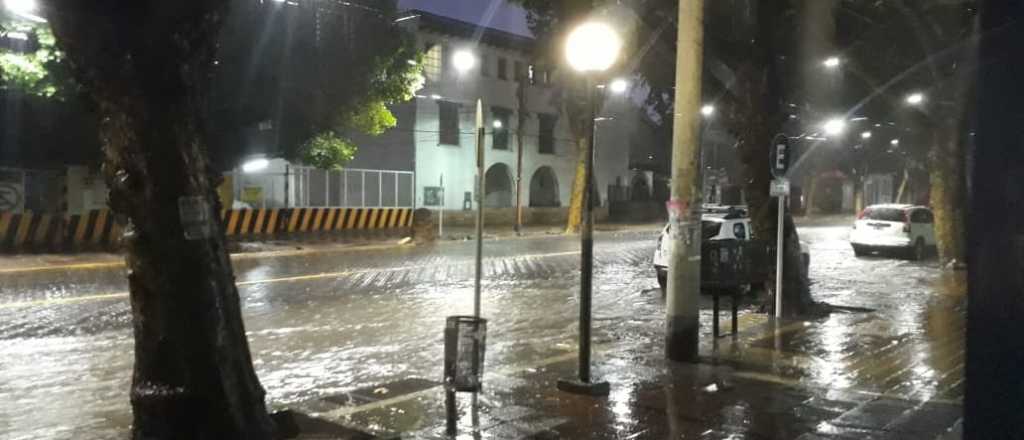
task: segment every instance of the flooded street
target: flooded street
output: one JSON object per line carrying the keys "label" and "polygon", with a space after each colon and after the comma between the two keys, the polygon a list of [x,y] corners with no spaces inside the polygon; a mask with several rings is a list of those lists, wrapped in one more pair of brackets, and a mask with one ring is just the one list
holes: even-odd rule
{"label": "flooded street", "polygon": [[[472,313],[473,242],[451,242],[429,246],[363,250],[298,251],[236,258],[235,268],[256,368],[273,409],[412,377],[440,380],[442,362],[442,333],[445,316]],[[810,245],[813,298],[841,308],[830,316],[780,334],[779,340],[747,341],[752,348],[740,354],[710,343],[710,298],[704,297],[703,354],[750,368],[751,375],[764,374],[816,387],[846,388],[923,401],[940,398],[953,403],[962,398],[964,286],[942,273],[934,262],[919,263],[878,257],[856,258],[846,241],[846,224],[801,227],[801,238]],[[131,377],[133,341],[123,268],[53,268],[0,274],[0,418],[3,439],[126,439],[131,418],[128,396]],[[552,236],[485,242],[483,315],[489,319],[487,369],[544,362],[575,350],[579,247],[575,237]],[[650,265],[656,236],[652,231],[600,234],[596,241],[594,317],[595,344],[652,356],[663,342],[664,302]],[[623,363],[600,366],[597,372],[610,377],[629,376],[640,382],[642,373]],[[788,358],[784,364],[769,360],[773,344],[802,355]],[[740,319],[754,323],[758,316],[750,305]]]}

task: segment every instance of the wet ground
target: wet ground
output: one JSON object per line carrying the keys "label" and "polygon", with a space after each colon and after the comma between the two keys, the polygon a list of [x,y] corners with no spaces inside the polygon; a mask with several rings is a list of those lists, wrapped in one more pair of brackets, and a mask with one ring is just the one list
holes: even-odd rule
{"label": "wet ground", "polygon": [[[436,381],[441,377],[442,333],[445,316],[472,312],[473,243],[454,242],[422,247],[283,253],[236,259],[235,267],[257,370],[273,408],[294,407],[370,432],[429,431],[436,421],[435,405],[422,406],[437,397]],[[781,385],[811,399],[830,389],[908,405],[929,403],[950,408],[935,426],[956,422],[963,385],[963,287],[933,265],[878,258],[855,259],[845,240],[845,225],[802,227],[802,238],[810,243],[814,299],[847,308],[817,321],[772,324],[749,308],[742,311],[740,336],[711,342],[709,325],[705,325],[702,351],[710,376],[725,368],[732,388],[747,381],[769,391]],[[123,269],[102,265],[95,267],[52,267],[0,273],[0,439],[125,439],[131,414],[128,404],[132,343]],[[489,408],[552,406],[552,414],[569,412],[601,422],[575,404],[548,397],[544,381],[572,366],[576,330],[578,241],[570,237],[543,237],[487,242],[483,314],[490,319],[486,360],[495,392],[482,397]],[[649,264],[655,237],[653,231],[599,234],[596,246],[594,328],[599,373],[613,383],[613,395],[598,407],[633,415],[648,400],[654,413],[666,414],[664,385],[683,376],[659,363],[665,305]],[[646,425],[634,415],[606,438],[664,438],[671,419],[650,418]],[[591,437],[564,415],[535,431],[566,438]],[[852,429],[839,422],[797,432],[840,435]],[[757,405],[755,398],[733,393],[739,405]],[[532,402],[512,402],[532,385]],[[706,297],[702,323],[710,323],[710,302]],[[839,415],[861,407],[848,398],[838,409],[853,404]],[[766,433],[737,438],[778,438]],[[660,395],[662,403],[636,396]],[[400,409],[403,401],[420,409]],[[742,413],[733,425],[744,427]]]}

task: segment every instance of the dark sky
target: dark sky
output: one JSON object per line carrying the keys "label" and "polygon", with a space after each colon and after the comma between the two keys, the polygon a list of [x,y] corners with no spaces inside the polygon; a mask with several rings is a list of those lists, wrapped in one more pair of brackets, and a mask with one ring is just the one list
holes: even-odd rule
{"label": "dark sky", "polygon": [[399,0],[399,7],[403,9],[418,9],[461,20],[524,35],[530,35],[526,23],[524,11],[519,7],[506,4],[504,0]]}

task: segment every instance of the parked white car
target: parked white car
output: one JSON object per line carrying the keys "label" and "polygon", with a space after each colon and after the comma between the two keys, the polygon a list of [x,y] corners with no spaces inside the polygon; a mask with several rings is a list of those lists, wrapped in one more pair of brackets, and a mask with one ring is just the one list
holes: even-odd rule
{"label": "parked white car", "polygon": [[[701,237],[704,242],[718,240],[751,240],[753,236],[749,217],[747,217],[745,209],[721,210],[712,208],[711,213],[702,214],[701,229]],[[667,273],[672,243],[670,239],[670,225],[666,224],[660,235],[654,253],[653,263],[656,273],[659,286],[664,290],[667,284]],[[800,246],[805,275],[810,265],[809,247],[801,241]]]}
{"label": "parked white car", "polygon": [[927,207],[903,204],[883,204],[868,206],[858,215],[850,234],[850,242],[856,256],[866,255],[873,252],[896,251],[911,259],[920,260],[926,257],[928,252],[936,247],[933,213]]}

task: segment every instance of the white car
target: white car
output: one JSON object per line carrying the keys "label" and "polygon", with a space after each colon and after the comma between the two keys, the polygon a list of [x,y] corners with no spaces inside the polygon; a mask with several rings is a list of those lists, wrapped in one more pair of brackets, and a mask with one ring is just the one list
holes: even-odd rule
{"label": "white car", "polygon": [[[709,213],[702,215],[701,228],[701,237],[704,242],[716,240],[751,240],[753,236],[753,231],[750,224],[750,220],[743,209],[727,210],[723,212],[716,209]],[[670,225],[666,225],[662,230],[654,253],[653,261],[659,285],[663,291],[667,284],[667,273],[671,249],[670,230]],[[805,274],[807,273],[810,261],[809,249],[805,243],[801,242],[800,246]]]}
{"label": "white car", "polygon": [[856,256],[861,256],[877,251],[897,251],[911,259],[920,260],[926,257],[928,251],[935,248],[936,244],[933,213],[927,207],[903,204],[881,204],[866,207],[858,216],[850,233],[850,243]]}

